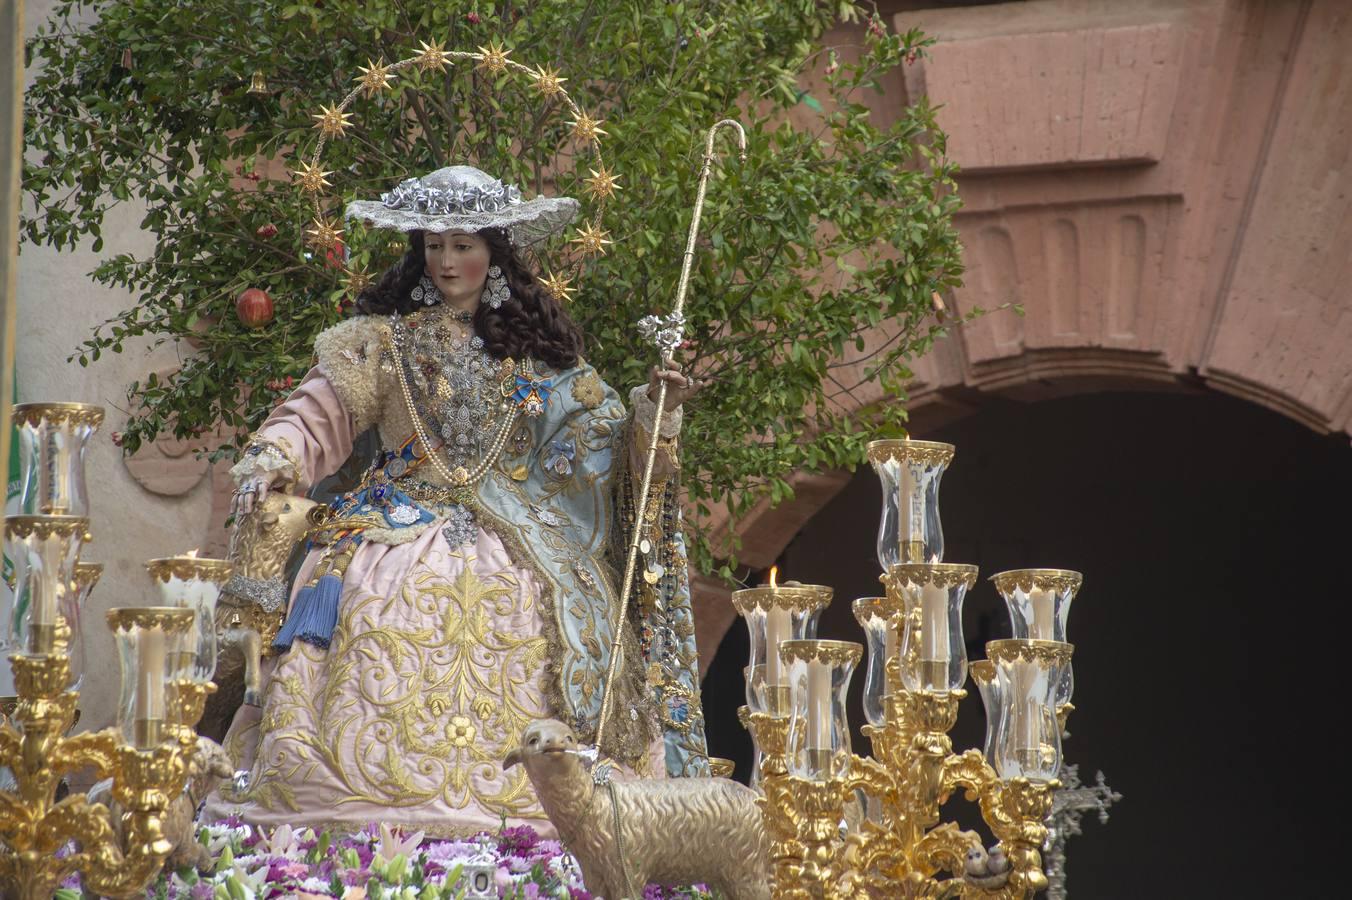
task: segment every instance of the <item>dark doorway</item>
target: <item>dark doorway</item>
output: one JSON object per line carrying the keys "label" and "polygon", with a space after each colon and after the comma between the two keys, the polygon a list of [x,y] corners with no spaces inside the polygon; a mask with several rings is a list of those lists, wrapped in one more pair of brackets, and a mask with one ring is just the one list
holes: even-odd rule
{"label": "dark doorway", "polygon": [[[1084,835],[1069,842],[1069,888],[1072,896],[1097,898],[1326,896],[1338,877],[1319,861],[1338,858],[1337,786],[1323,782],[1344,766],[1334,662],[1342,655],[1349,591],[1343,565],[1352,535],[1352,453],[1345,436],[1320,436],[1269,411],[1220,394],[1093,393],[1025,405],[997,402],[968,418],[919,437],[953,443],[958,450],[940,492],[948,561],[978,564],[983,575],[966,602],[964,618],[970,658],[981,658],[986,640],[1008,636],[1007,614],[987,576],[1010,567],[1057,567],[1081,570],[1086,581],[1069,617],[1077,686],[1065,761],[1078,763],[1086,782],[1100,769],[1123,798],[1105,828],[1087,816]],[[880,498],[877,480],[867,466],[801,530],[781,558],[783,577],[834,586],[837,599],[822,619],[821,637],[863,640],[848,602],[879,591],[874,544]],[[720,648],[704,686],[714,754],[747,754],[750,741],[725,731],[729,705],[739,698],[747,640],[738,621]],[[957,749],[981,746],[985,714],[973,689],[952,736]],[[857,675],[850,720],[863,723]]]}

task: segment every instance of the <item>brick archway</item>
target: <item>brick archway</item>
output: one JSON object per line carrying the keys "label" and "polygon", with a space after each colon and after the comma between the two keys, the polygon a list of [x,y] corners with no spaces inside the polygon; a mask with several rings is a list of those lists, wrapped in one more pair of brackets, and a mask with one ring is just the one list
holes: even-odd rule
{"label": "brick archway", "polygon": [[[924,93],[938,106],[953,158],[962,165],[960,229],[966,250],[966,286],[947,302],[960,310],[1020,305],[1026,312],[993,311],[944,341],[917,363],[910,405],[915,436],[992,402],[1015,402],[1108,389],[1220,391],[1263,406],[1321,433],[1352,433],[1352,256],[1352,204],[1352,68],[1341,64],[1352,41],[1352,9],[1336,0],[1272,3],[1259,0],[1171,0],[1106,7],[1088,0],[1031,0],[951,9],[904,10],[920,3],[892,3],[896,30],[919,27],[938,40],[930,56],[873,102],[875,114],[886,117],[890,103]],[[744,563],[767,567],[805,522],[844,485],[848,472],[801,474],[794,502],[758,511],[739,525]],[[706,665],[733,618],[725,588],[702,579],[696,585],[702,654]],[[861,408],[887,399],[861,392],[851,401]],[[725,523],[705,523],[717,542]]]}

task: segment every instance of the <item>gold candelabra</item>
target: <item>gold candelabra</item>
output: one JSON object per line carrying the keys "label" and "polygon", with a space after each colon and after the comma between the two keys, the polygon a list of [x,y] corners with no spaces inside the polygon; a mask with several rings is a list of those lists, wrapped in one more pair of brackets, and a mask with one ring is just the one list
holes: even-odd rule
{"label": "gold candelabra", "polygon": [[[1082,577],[1067,570],[1029,569],[1000,573],[992,578],[1010,610],[1014,638],[988,643],[987,658],[971,666],[988,713],[985,748],[955,753],[950,739],[968,672],[961,618],[963,600],[977,579],[977,567],[943,562],[943,536],[938,510],[938,484],[955,451],[950,444],[901,440],[873,442],[868,455],[883,484],[885,501],[877,546],[887,596],[855,600],[854,611],[868,638],[869,660],[864,695],[872,757],[852,755],[844,704],[846,689],[864,648],[857,643],[816,639],[816,617],[831,598],[829,589],[772,583],[734,593],[734,604],[748,623],[752,643],[744,721],[757,744],[756,778],[771,844],[772,895],[777,898],[999,898],[1023,900],[1048,887],[1040,859],[1061,760],[1060,743],[1072,687],[1065,619]],[[940,820],[942,804],[960,791],[977,805],[997,844],[987,852],[979,834]]]}
{"label": "gold candelabra", "polygon": [[[221,561],[192,559],[162,574],[152,561],[152,573],[160,582],[162,606],[114,608],[106,616],[117,641],[123,680],[116,727],[68,736],[75,720],[83,665],[82,606],[99,574],[98,564],[79,562],[84,545],[91,540],[83,463],[87,444],[104,418],[102,408],[77,403],[34,403],[13,408],[22,464],[20,514],[5,517],[6,553],[15,565],[16,581],[0,633],[14,675],[16,697],[7,721],[0,723],[0,765],[9,769],[14,788],[0,791],[0,881],[6,896],[49,898],[65,878],[79,871],[86,890],[115,898],[144,892],[173,848],[162,830],[165,813],[186,785],[197,740],[194,727],[213,684],[209,681],[215,664],[214,602],[224,572]],[[112,809],[80,792],[56,799],[62,777],[80,772],[111,781]]]}

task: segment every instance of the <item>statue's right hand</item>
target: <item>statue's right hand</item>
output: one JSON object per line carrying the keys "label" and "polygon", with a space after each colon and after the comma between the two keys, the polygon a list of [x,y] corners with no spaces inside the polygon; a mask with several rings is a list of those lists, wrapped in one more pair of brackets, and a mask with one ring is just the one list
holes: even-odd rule
{"label": "statue's right hand", "polygon": [[268,495],[271,489],[270,479],[264,475],[253,475],[241,482],[234,493],[232,500],[231,511],[236,520],[251,513],[255,508],[259,508]]}

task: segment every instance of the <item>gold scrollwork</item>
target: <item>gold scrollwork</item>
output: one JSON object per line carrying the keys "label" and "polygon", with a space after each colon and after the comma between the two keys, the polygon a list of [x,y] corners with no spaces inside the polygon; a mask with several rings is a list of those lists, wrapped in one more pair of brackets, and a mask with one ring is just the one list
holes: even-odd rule
{"label": "gold scrollwork", "polygon": [[855,665],[861,658],[863,648],[861,644],[854,642],[831,640],[792,640],[779,643],[781,658],[785,661],[819,662],[829,665]]}
{"label": "gold scrollwork", "polygon": [[51,425],[99,426],[104,421],[105,411],[103,407],[91,404],[72,402],[35,402],[18,404],[13,407],[12,415],[15,426],[24,426],[37,427],[45,423]]}
{"label": "gold scrollwork", "polygon": [[108,626],[115,631],[123,631],[135,628],[142,629],[159,629],[172,633],[186,632],[194,622],[195,613],[193,609],[161,606],[149,606],[145,607],[123,607],[108,609],[107,615]]}
{"label": "gold scrollwork", "polygon": [[166,583],[172,578],[188,581],[193,580],[202,580],[223,583],[229,579],[234,567],[228,560],[181,556],[175,557],[151,559],[146,563],[146,567],[153,580]]}
{"label": "gold scrollwork", "polygon": [[867,459],[872,464],[891,462],[915,462],[930,466],[946,466],[952,461],[955,451],[954,445],[940,442],[920,441],[904,439],[876,440],[869,443],[866,449]]}
{"label": "gold scrollwork", "polygon": [[885,597],[864,597],[854,600],[852,604],[852,610],[857,621],[863,626],[872,618],[876,617],[884,620],[888,620],[905,612],[904,604],[896,598],[883,596]]}
{"label": "gold scrollwork", "polygon": [[951,563],[904,563],[890,566],[888,570],[880,579],[891,590],[899,590],[910,587],[932,586],[944,589],[960,586],[969,589],[974,585],[978,576],[978,567],[974,565]]}
{"label": "gold scrollwork", "polygon": [[55,536],[63,538],[82,538],[88,533],[89,517],[58,515],[13,515],[5,517],[5,533],[7,538],[23,540],[35,536],[43,541]]}
{"label": "gold scrollwork", "polygon": [[99,580],[104,569],[104,563],[86,562],[77,562],[74,571],[74,579],[77,591],[85,591],[91,589]]}
{"label": "gold scrollwork", "polygon": [[974,681],[981,686],[985,686],[994,682],[996,671],[995,664],[990,659],[984,660],[976,660],[971,663],[969,667],[969,671]]}
{"label": "gold scrollwork", "polygon": [[1074,645],[1063,642],[1028,639],[1007,639],[988,642],[986,648],[988,657],[994,664],[1015,662],[1036,663],[1046,666],[1063,666],[1070,662]]}
{"label": "gold scrollwork", "polygon": [[834,591],[829,587],[814,585],[787,585],[765,586],[743,589],[732,592],[732,602],[738,613],[745,615],[755,610],[786,609],[796,612],[809,612],[823,609],[830,604]]}
{"label": "gold scrollwork", "polygon": [[1020,569],[1001,572],[991,576],[990,580],[1002,596],[1007,596],[1017,590],[1027,593],[1035,589],[1053,591],[1059,594],[1068,592],[1072,597],[1079,589],[1083,580],[1082,574],[1076,571],[1057,569]]}

